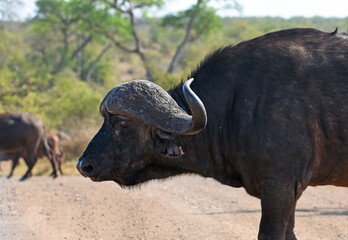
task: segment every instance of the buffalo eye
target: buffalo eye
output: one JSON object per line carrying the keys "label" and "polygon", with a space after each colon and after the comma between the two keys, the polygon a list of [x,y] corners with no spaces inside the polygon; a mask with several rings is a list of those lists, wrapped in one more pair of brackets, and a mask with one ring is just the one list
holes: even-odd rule
{"label": "buffalo eye", "polygon": [[127,121],[123,120],[116,122],[113,127],[117,130],[118,129],[124,129],[128,128],[129,125]]}
{"label": "buffalo eye", "polygon": [[129,125],[128,121],[124,120],[119,120],[118,122],[117,120],[113,126],[114,130],[115,128],[115,132],[117,136],[121,134],[122,132],[123,134],[123,131],[129,127]]}
{"label": "buffalo eye", "polygon": [[116,129],[121,128],[127,128],[128,126],[128,122],[125,120],[119,120],[121,121],[117,121],[114,125],[113,127]]}

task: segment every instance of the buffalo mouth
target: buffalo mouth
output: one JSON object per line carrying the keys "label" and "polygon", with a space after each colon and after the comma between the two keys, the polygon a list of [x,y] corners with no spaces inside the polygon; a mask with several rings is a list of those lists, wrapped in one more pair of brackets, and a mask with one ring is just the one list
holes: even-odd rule
{"label": "buffalo mouth", "polygon": [[89,177],[92,181],[97,182],[107,181],[108,180],[102,177]]}
{"label": "buffalo mouth", "polygon": [[118,171],[116,174],[111,172],[111,173],[108,174],[103,176],[104,175],[93,176],[87,177],[89,178],[94,182],[113,181],[120,185],[121,187],[132,186],[137,184],[136,180],[135,182],[136,175],[137,177],[137,172],[133,173],[124,174],[120,174]]}
{"label": "buffalo mouth", "polygon": [[113,181],[117,183],[122,187],[130,187],[141,184],[145,182],[147,182],[151,180],[162,179],[181,174],[190,172],[191,171],[186,171],[182,169],[170,166],[164,166],[155,164],[151,164],[144,167],[138,170],[121,174],[111,174],[109,180]]}
{"label": "buffalo mouth", "polygon": [[126,179],[129,179],[124,177],[126,176],[115,175],[111,174],[107,176],[92,176],[87,178],[89,178],[94,182],[112,181],[113,181],[121,185],[129,185],[127,184],[129,180]]}
{"label": "buffalo mouth", "polygon": [[179,168],[164,166],[153,164],[144,167],[140,169],[124,172],[121,174],[119,170],[115,171],[111,171],[104,175],[99,173],[98,176],[93,176],[89,177],[92,181],[96,182],[109,181],[114,181],[123,188],[128,187],[132,187],[151,180],[157,179],[161,179],[180,174],[187,172],[184,170]]}
{"label": "buffalo mouth", "polygon": [[116,182],[119,185],[123,188],[124,187],[130,187],[138,184],[140,182],[136,181],[138,173],[139,172],[135,172],[131,174],[115,175],[111,176],[109,180]]}

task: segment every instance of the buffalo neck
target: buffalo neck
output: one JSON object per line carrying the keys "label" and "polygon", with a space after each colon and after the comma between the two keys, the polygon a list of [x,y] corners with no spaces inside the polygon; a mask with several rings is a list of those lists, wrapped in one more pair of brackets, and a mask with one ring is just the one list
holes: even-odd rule
{"label": "buffalo neck", "polygon": [[[184,152],[182,168],[183,168],[189,172],[193,172],[205,177],[211,177],[225,184],[237,187],[241,186],[241,181],[233,160],[232,148],[223,146],[231,146],[231,136],[227,136],[225,133],[224,128],[231,127],[226,125],[229,116],[219,114],[219,112],[225,110],[214,104],[214,99],[205,99],[204,91],[207,91],[209,84],[205,84],[204,79],[195,79],[191,86],[193,91],[200,97],[205,106],[207,111],[208,121],[207,126],[198,134],[186,136],[187,135],[178,135],[177,138],[178,143],[182,145]],[[187,104],[182,91],[182,83],[170,90],[169,93],[179,106],[189,114],[191,114],[190,110]],[[231,108],[231,114],[233,105],[231,93],[222,92],[220,96],[226,96],[226,98],[219,98],[219,101],[224,101],[222,105]],[[201,80],[198,84],[193,84],[198,81]]]}

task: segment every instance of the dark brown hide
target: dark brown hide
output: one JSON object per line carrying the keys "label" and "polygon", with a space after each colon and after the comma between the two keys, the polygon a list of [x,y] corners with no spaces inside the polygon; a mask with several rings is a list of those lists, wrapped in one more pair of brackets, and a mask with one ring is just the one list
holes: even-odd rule
{"label": "dark brown hide", "polygon": [[[243,187],[251,195],[261,199],[262,214],[258,236],[258,240],[295,240],[294,225],[296,202],[307,187],[313,185],[334,185],[348,187],[348,40],[346,36],[323,32],[313,29],[291,29],[272,33],[232,46],[228,46],[217,50],[205,59],[190,77],[195,79],[190,86],[204,104],[208,119],[206,127],[197,134],[189,136],[180,135],[148,124],[140,118],[135,118],[126,114],[115,114],[104,108],[99,109],[105,121],[78,161],[77,166],[82,175],[89,177],[94,181],[103,181],[112,180],[123,186],[132,186],[153,179],[159,179],[185,173],[193,173],[212,178],[232,187]],[[179,107],[189,114],[190,108],[186,101],[180,84],[168,92]],[[132,98],[139,97],[135,92]]]}
{"label": "dark brown hide", "polygon": [[[59,171],[62,175],[63,173],[61,169],[61,166],[65,158],[65,154],[60,148],[60,141],[59,137],[55,134],[49,133],[46,134],[47,138],[47,142],[49,147],[49,152],[52,156],[55,161],[56,167]],[[40,158],[47,157],[49,160],[49,157],[44,150],[44,148],[42,143],[40,143],[38,150],[38,158]],[[53,171],[51,175],[54,175]],[[52,168],[54,169],[53,165]]]}
{"label": "dark brown hide", "polygon": [[[14,163],[19,161],[18,160],[24,152],[26,155],[25,161],[28,166],[28,169],[24,176],[20,179],[23,180],[31,176],[31,171],[37,159],[38,149],[41,142],[43,150],[49,158],[52,163],[52,166],[54,166],[54,173],[56,173],[55,165],[52,156],[49,152],[49,148],[45,132],[45,128],[43,122],[35,116],[28,113],[4,113],[0,115],[0,151],[13,156],[14,160],[13,159]],[[13,164],[11,171],[12,172],[16,164]]]}
{"label": "dark brown hide", "polygon": [[[47,138],[47,142],[49,147],[48,152],[50,155],[47,154],[45,150],[44,146],[42,142],[40,142],[37,153],[37,157],[39,158],[43,158],[45,157],[49,159],[51,155],[54,162],[51,162],[52,166],[52,171],[51,176],[56,177],[57,175],[54,171],[55,168],[59,170],[59,171],[63,176],[63,173],[61,167],[65,157],[65,153],[60,149],[59,144],[60,141],[58,136],[56,134],[48,133],[46,134]],[[19,158],[22,157],[26,161],[27,161],[28,157],[25,151],[23,154],[23,150],[15,153],[7,154],[0,155],[0,161],[5,160],[11,160],[12,162],[12,167],[10,172],[7,178],[11,178],[13,174],[13,172],[18,163]]]}

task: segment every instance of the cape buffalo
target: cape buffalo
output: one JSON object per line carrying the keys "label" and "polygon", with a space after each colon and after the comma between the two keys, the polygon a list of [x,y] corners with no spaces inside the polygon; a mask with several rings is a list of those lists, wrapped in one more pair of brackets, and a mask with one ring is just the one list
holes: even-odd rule
{"label": "cape buffalo", "polygon": [[348,38],[336,32],[327,33],[312,29],[289,29],[268,34],[240,44],[219,49],[206,58],[195,71],[191,72],[191,79],[167,92],[153,83],[146,81],[133,81],[116,86],[105,97],[100,106],[100,112],[104,119],[103,125],[80,158],[76,166],[81,174],[96,181],[112,180],[123,186],[131,186],[152,179],[158,179],[185,173],[194,173],[213,178],[224,184],[234,187],[244,187],[249,194],[261,199],[262,214],[258,236],[258,240],[296,240],[293,230],[296,203],[307,186],[332,185],[348,187]]}
{"label": "cape buffalo", "polygon": [[[24,176],[20,179],[23,180],[31,176],[31,171],[33,167],[37,160],[38,147],[41,143],[45,154],[49,159],[52,165],[54,174],[56,175],[56,165],[51,153],[49,152],[49,148],[45,132],[45,127],[42,121],[33,115],[26,113],[4,113],[0,115],[0,151],[8,155],[12,155],[16,162],[24,153],[26,157],[24,158],[28,167],[28,169]],[[12,169],[15,167],[13,164]]]}
{"label": "cape buffalo", "polygon": [[[47,141],[48,145],[50,148],[50,152],[54,159],[56,163],[56,167],[62,176],[63,174],[63,170],[62,172],[61,166],[65,158],[65,154],[64,151],[61,150],[60,145],[60,133],[56,134],[51,133],[47,133]],[[40,145],[38,154],[38,158],[46,157],[49,158],[45,153],[43,146]],[[51,175],[53,175],[54,177],[54,175],[53,171]]]}
{"label": "cape buffalo", "polygon": [[[50,160],[50,156],[45,153],[48,153],[52,156],[52,157],[54,161],[55,162],[51,162],[52,165],[52,171],[51,176],[56,177],[57,177],[57,175],[55,169],[59,170],[59,171],[63,176],[63,173],[61,167],[65,157],[65,153],[59,148],[59,142],[60,142],[59,138],[57,134],[48,133],[46,134],[47,138],[47,142],[49,147],[47,152],[45,150],[43,142],[41,141],[38,147],[37,152],[37,158],[41,158],[46,157]],[[20,158],[22,157],[26,162],[28,161],[28,157],[26,153],[21,150],[20,151],[13,153],[1,153],[0,151],[0,161],[9,160],[13,161],[12,162],[11,170],[7,178],[11,178],[13,174],[14,170],[18,163]],[[52,163],[56,164],[54,166]]]}

